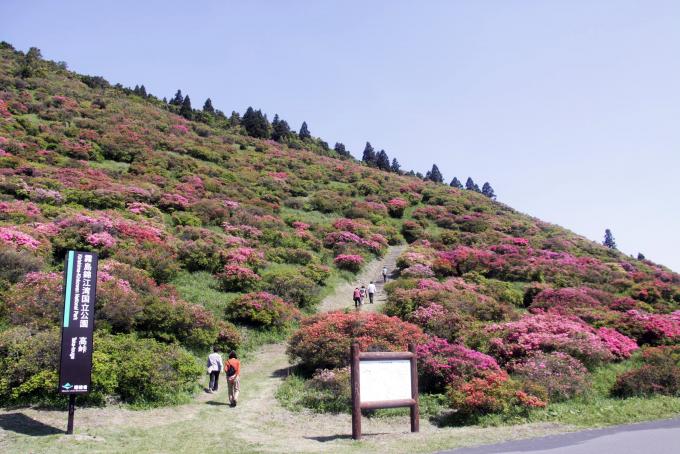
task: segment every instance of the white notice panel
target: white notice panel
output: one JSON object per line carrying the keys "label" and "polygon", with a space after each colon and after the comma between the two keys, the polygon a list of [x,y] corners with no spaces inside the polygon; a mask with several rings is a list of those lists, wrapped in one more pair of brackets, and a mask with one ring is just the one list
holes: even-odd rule
{"label": "white notice panel", "polygon": [[361,360],[359,369],[360,387],[360,394],[361,402],[372,402],[411,399],[411,362],[408,360]]}

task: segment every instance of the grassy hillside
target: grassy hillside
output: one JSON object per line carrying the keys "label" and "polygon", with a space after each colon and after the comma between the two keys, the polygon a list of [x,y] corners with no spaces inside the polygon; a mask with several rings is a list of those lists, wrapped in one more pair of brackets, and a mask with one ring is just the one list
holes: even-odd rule
{"label": "grassy hillside", "polygon": [[[280,337],[312,311],[328,287],[356,273],[364,262],[382,255],[390,244],[412,243],[400,260],[401,278],[391,285],[387,313],[415,324],[428,335],[423,358],[452,357],[451,346],[461,344],[492,355],[497,373],[518,372],[535,353],[564,353],[560,367],[593,369],[627,359],[634,350],[630,342],[642,345],[674,344],[680,330],[675,312],[680,302],[680,276],[650,261],[638,261],[555,226],[530,217],[480,194],[368,167],[324,148],[318,139],[292,140],[286,144],[247,136],[241,126],[218,120],[188,121],[162,101],[112,86],[102,79],[75,74],[52,62],[32,59],[3,44],[0,57],[0,403],[55,402],[62,268],[66,249],[96,250],[102,259],[98,300],[93,404],[115,399],[138,404],[174,402],[192,392],[204,368],[198,358],[212,345],[240,349]],[[461,384],[432,365],[432,389],[463,401]],[[523,333],[554,333],[550,339],[518,340]],[[291,354],[305,360],[304,345]],[[534,397],[546,400],[545,390],[537,390]],[[488,375],[474,373],[474,379],[485,380]]]}

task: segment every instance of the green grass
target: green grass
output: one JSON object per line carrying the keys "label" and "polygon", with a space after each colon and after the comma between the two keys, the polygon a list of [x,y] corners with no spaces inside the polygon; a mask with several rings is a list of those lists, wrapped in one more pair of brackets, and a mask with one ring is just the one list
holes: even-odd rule
{"label": "green grass", "polygon": [[126,173],[131,165],[125,162],[121,162],[110,160],[104,160],[100,162],[94,161],[90,161],[89,163],[91,167],[96,168],[102,170],[106,170],[113,171],[119,173]]}
{"label": "green grass", "polygon": [[190,303],[199,304],[210,310],[220,319],[224,319],[224,310],[231,301],[237,297],[240,293],[229,293],[223,292],[217,289],[217,280],[213,275],[208,272],[197,272],[191,273],[183,271],[171,282],[177,289],[181,297]]}

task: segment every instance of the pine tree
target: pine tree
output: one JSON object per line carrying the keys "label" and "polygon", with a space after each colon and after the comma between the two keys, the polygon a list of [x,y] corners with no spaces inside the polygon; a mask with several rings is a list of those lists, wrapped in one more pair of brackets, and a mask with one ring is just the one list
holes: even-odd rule
{"label": "pine tree", "polygon": [[215,110],[212,104],[212,102],[210,98],[207,98],[203,106],[203,112],[210,114],[215,114]]}
{"label": "pine tree", "polygon": [[310,139],[311,135],[308,128],[307,123],[303,121],[298,135],[300,139],[304,140],[306,139]]}
{"label": "pine tree", "polygon": [[397,159],[393,157],[390,169],[393,172],[399,174],[401,173],[401,168],[399,163]]}
{"label": "pine tree", "polygon": [[139,88],[139,94],[140,96],[146,98],[148,95],[145,86],[142,84]]}
{"label": "pine tree", "polygon": [[334,149],[338,155],[346,157],[349,157],[350,155],[349,151],[347,151],[344,144],[342,143],[336,142]]}
{"label": "pine tree", "polygon": [[416,175],[416,174],[413,170],[409,170],[406,174],[408,176],[415,177]]}
{"label": "pine tree", "polygon": [[426,179],[437,183],[443,183],[443,177],[436,164],[433,164],[432,169],[426,173]]}
{"label": "pine tree", "polygon": [[233,110],[229,118],[229,123],[231,127],[236,127],[240,125],[241,123],[241,117],[239,113]]}
{"label": "pine tree", "polygon": [[490,184],[487,182],[485,182],[482,188],[482,194],[490,198],[495,200],[496,196],[494,191]]}
{"label": "pine tree", "polygon": [[253,137],[260,138],[269,138],[269,123],[265,115],[262,114],[261,110],[255,110],[251,107],[249,107],[243,116],[241,123],[246,129],[247,134]]}
{"label": "pine tree", "polygon": [[458,177],[454,177],[451,182],[450,185],[450,186],[455,188],[458,189],[463,189],[463,185],[462,184],[457,178]]}
{"label": "pine tree", "polygon": [[644,255],[645,254],[643,254],[639,252],[637,256],[637,260],[640,260],[641,261],[646,259]]}
{"label": "pine tree", "polygon": [[390,163],[389,158],[387,154],[384,150],[380,150],[377,155],[376,158],[376,165],[379,169],[387,171],[391,170],[390,169]]}
{"label": "pine tree", "polygon": [[42,57],[40,49],[36,47],[31,47],[25,55],[22,63],[19,69],[18,74],[21,78],[39,77],[45,74],[41,66]]}
{"label": "pine tree", "polygon": [[191,102],[189,96],[190,95],[188,95],[184,97],[184,98],[179,111],[179,114],[183,117],[187,119],[191,119],[193,111],[191,106]]}
{"label": "pine tree", "polygon": [[611,249],[612,249],[616,250],[617,248],[613,235],[610,229],[606,229],[604,238],[603,245]]}
{"label": "pine tree", "polygon": [[468,177],[468,178],[465,185],[465,189],[474,191],[477,186],[474,182],[471,177]]}
{"label": "pine tree", "polygon": [[422,180],[425,178],[422,174],[421,172],[417,172],[416,171],[415,176],[418,178]]}
{"label": "pine tree", "polygon": [[271,138],[277,142],[282,140],[289,136],[291,131],[288,123],[284,120],[279,119],[278,113],[274,117],[271,124],[272,130]]}
{"label": "pine tree", "polygon": [[176,93],[172,99],[170,100],[169,104],[177,106],[181,106],[184,100],[181,90],[178,89]]}
{"label": "pine tree", "polygon": [[362,161],[371,167],[375,167],[376,165],[376,154],[373,148],[370,143],[371,142],[366,142],[366,144],[362,157]]}

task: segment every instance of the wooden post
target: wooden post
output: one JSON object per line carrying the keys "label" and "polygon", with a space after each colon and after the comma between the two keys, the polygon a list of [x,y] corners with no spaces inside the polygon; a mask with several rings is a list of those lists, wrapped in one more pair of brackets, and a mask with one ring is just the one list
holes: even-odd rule
{"label": "wooden post", "polygon": [[68,418],[66,434],[73,434],[74,426],[75,401],[76,395],[71,393],[69,396],[68,413]]}
{"label": "wooden post", "polygon": [[418,385],[417,362],[417,353],[415,344],[411,343],[408,346],[409,350],[412,354],[411,363],[411,390],[412,398],[414,401],[410,408],[410,414],[411,432],[419,432],[419,404]]}
{"label": "wooden post", "polygon": [[352,437],[355,441],[361,438],[361,418],[360,395],[360,386],[359,369],[360,365],[359,352],[359,346],[357,343],[353,343],[351,347],[350,356],[351,371],[352,407]]}

